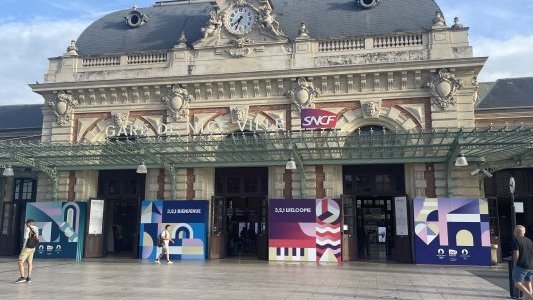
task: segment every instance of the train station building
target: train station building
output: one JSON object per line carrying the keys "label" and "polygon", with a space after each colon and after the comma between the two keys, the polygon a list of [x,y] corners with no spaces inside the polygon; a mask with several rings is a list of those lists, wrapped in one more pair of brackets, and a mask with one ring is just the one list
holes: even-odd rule
{"label": "train station building", "polygon": [[[316,212],[321,222],[329,219],[317,211],[340,214],[342,260],[391,260],[415,263],[415,236],[430,244],[438,233],[431,226],[417,226],[423,214],[414,199],[486,199],[488,209],[477,208],[478,221],[490,224],[472,237],[498,247],[500,257],[508,254],[513,200],[524,204],[517,221],[533,227],[533,155],[532,79],[522,78],[479,84],[477,78],[488,58],[475,56],[468,35],[470,29],[457,18],[449,23],[435,0],[217,0],[157,1],[152,7],[117,10],[95,21],[57,57],[49,58],[49,68],[42,83],[30,85],[33,91],[43,96],[43,105],[1,107],[0,163],[4,169],[0,207],[0,254],[9,255],[17,252],[26,203],[103,200],[102,230],[97,233],[77,232],[78,239],[84,240],[83,257],[100,257],[108,255],[142,257],[142,225],[147,210],[142,201],[207,200],[205,257],[213,259],[233,256],[259,258],[306,256],[300,247],[282,247],[271,241],[274,219],[269,208],[273,200],[334,199],[336,204],[321,203]],[[516,179],[516,193],[509,193],[509,178]]]}

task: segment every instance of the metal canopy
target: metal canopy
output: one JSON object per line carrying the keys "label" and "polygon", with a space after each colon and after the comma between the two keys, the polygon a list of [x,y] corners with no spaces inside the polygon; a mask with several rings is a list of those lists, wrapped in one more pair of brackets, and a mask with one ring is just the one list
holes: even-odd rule
{"label": "metal canopy", "polygon": [[151,168],[171,165],[176,168],[199,167],[256,166],[283,165],[292,153],[298,155],[304,165],[327,164],[378,164],[424,162],[447,162],[452,151],[457,150],[461,152],[470,160],[500,161],[518,156],[533,148],[533,127],[529,126],[465,130],[460,129],[407,132],[376,131],[347,133],[334,130],[325,131],[269,132],[253,134],[178,136],[180,137],[146,138],[122,141],[108,141],[104,143],[52,143],[48,144],[22,143],[0,143],[0,163],[11,164],[17,163],[28,164],[27,160],[41,166],[65,170],[110,169],[136,167],[142,160]]}
{"label": "metal canopy", "polygon": [[199,167],[260,166],[284,165],[291,156],[295,158],[302,173],[304,165],[375,164],[408,163],[421,162],[446,163],[448,171],[459,152],[463,153],[469,161],[489,163],[530,156],[533,148],[533,126],[514,127],[475,129],[448,129],[428,131],[406,132],[378,131],[345,133],[335,130],[279,132],[241,133],[230,135],[204,135],[151,138],[140,138],[135,140],[115,141],[94,144],[86,143],[0,143],[0,164],[21,164],[33,167],[46,173],[56,182],[58,170],[81,170],[134,169],[142,161],[150,168],[167,168],[175,177],[175,170],[179,168]]}

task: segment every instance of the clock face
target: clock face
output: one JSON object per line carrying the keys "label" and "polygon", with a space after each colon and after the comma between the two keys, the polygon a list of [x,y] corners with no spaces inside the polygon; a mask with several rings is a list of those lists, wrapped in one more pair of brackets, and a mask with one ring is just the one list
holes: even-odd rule
{"label": "clock face", "polygon": [[254,11],[251,7],[247,6],[239,6],[231,9],[229,11],[226,15],[225,24],[226,27],[229,32],[235,35],[243,35],[249,33],[253,28],[256,22],[256,15]]}

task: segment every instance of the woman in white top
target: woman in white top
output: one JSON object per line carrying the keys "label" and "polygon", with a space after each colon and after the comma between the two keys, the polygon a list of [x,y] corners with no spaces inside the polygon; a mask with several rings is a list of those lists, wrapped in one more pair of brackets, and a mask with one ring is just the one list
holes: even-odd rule
{"label": "woman in white top", "polygon": [[168,264],[172,264],[173,263],[170,259],[169,248],[169,244],[171,240],[169,231],[171,227],[170,225],[166,225],[165,228],[160,235],[160,238],[163,242],[162,246],[162,251],[161,253],[156,260],[156,263],[159,264],[160,260],[163,255],[166,255],[167,262]]}

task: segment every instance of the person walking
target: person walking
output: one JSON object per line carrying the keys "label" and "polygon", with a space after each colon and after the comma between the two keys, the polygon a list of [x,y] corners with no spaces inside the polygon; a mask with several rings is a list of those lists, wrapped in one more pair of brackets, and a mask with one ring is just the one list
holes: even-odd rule
{"label": "person walking", "polygon": [[170,259],[169,248],[169,244],[171,240],[169,231],[171,227],[170,225],[166,225],[164,230],[160,234],[159,238],[162,242],[161,246],[162,250],[161,254],[158,257],[155,262],[160,265],[160,259],[164,256],[162,255],[166,255],[167,262],[168,264],[172,264],[173,263]]}
{"label": "person walking", "polygon": [[[19,255],[18,264],[20,276],[14,283],[18,284],[21,283],[31,283],[32,269],[33,265],[32,264],[36,246],[37,246],[38,242],[39,228],[33,225],[34,221],[33,219],[28,219],[25,224],[24,238],[23,247]],[[28,266],[28,275],[29,276],[25,277],[25,272],[24,263],[27,262]]]}
{"label": "person walking", "polygon": [[515,237],[513,245],[513,262],[514,260],[513,278],[516,288],[523,292],[525,297],[530,300],[533,300],[533,290],[532,286],[533,276],[533,243],[529,238],[525,237],[526,230],[523,225],[517,225],[514,232]]}

